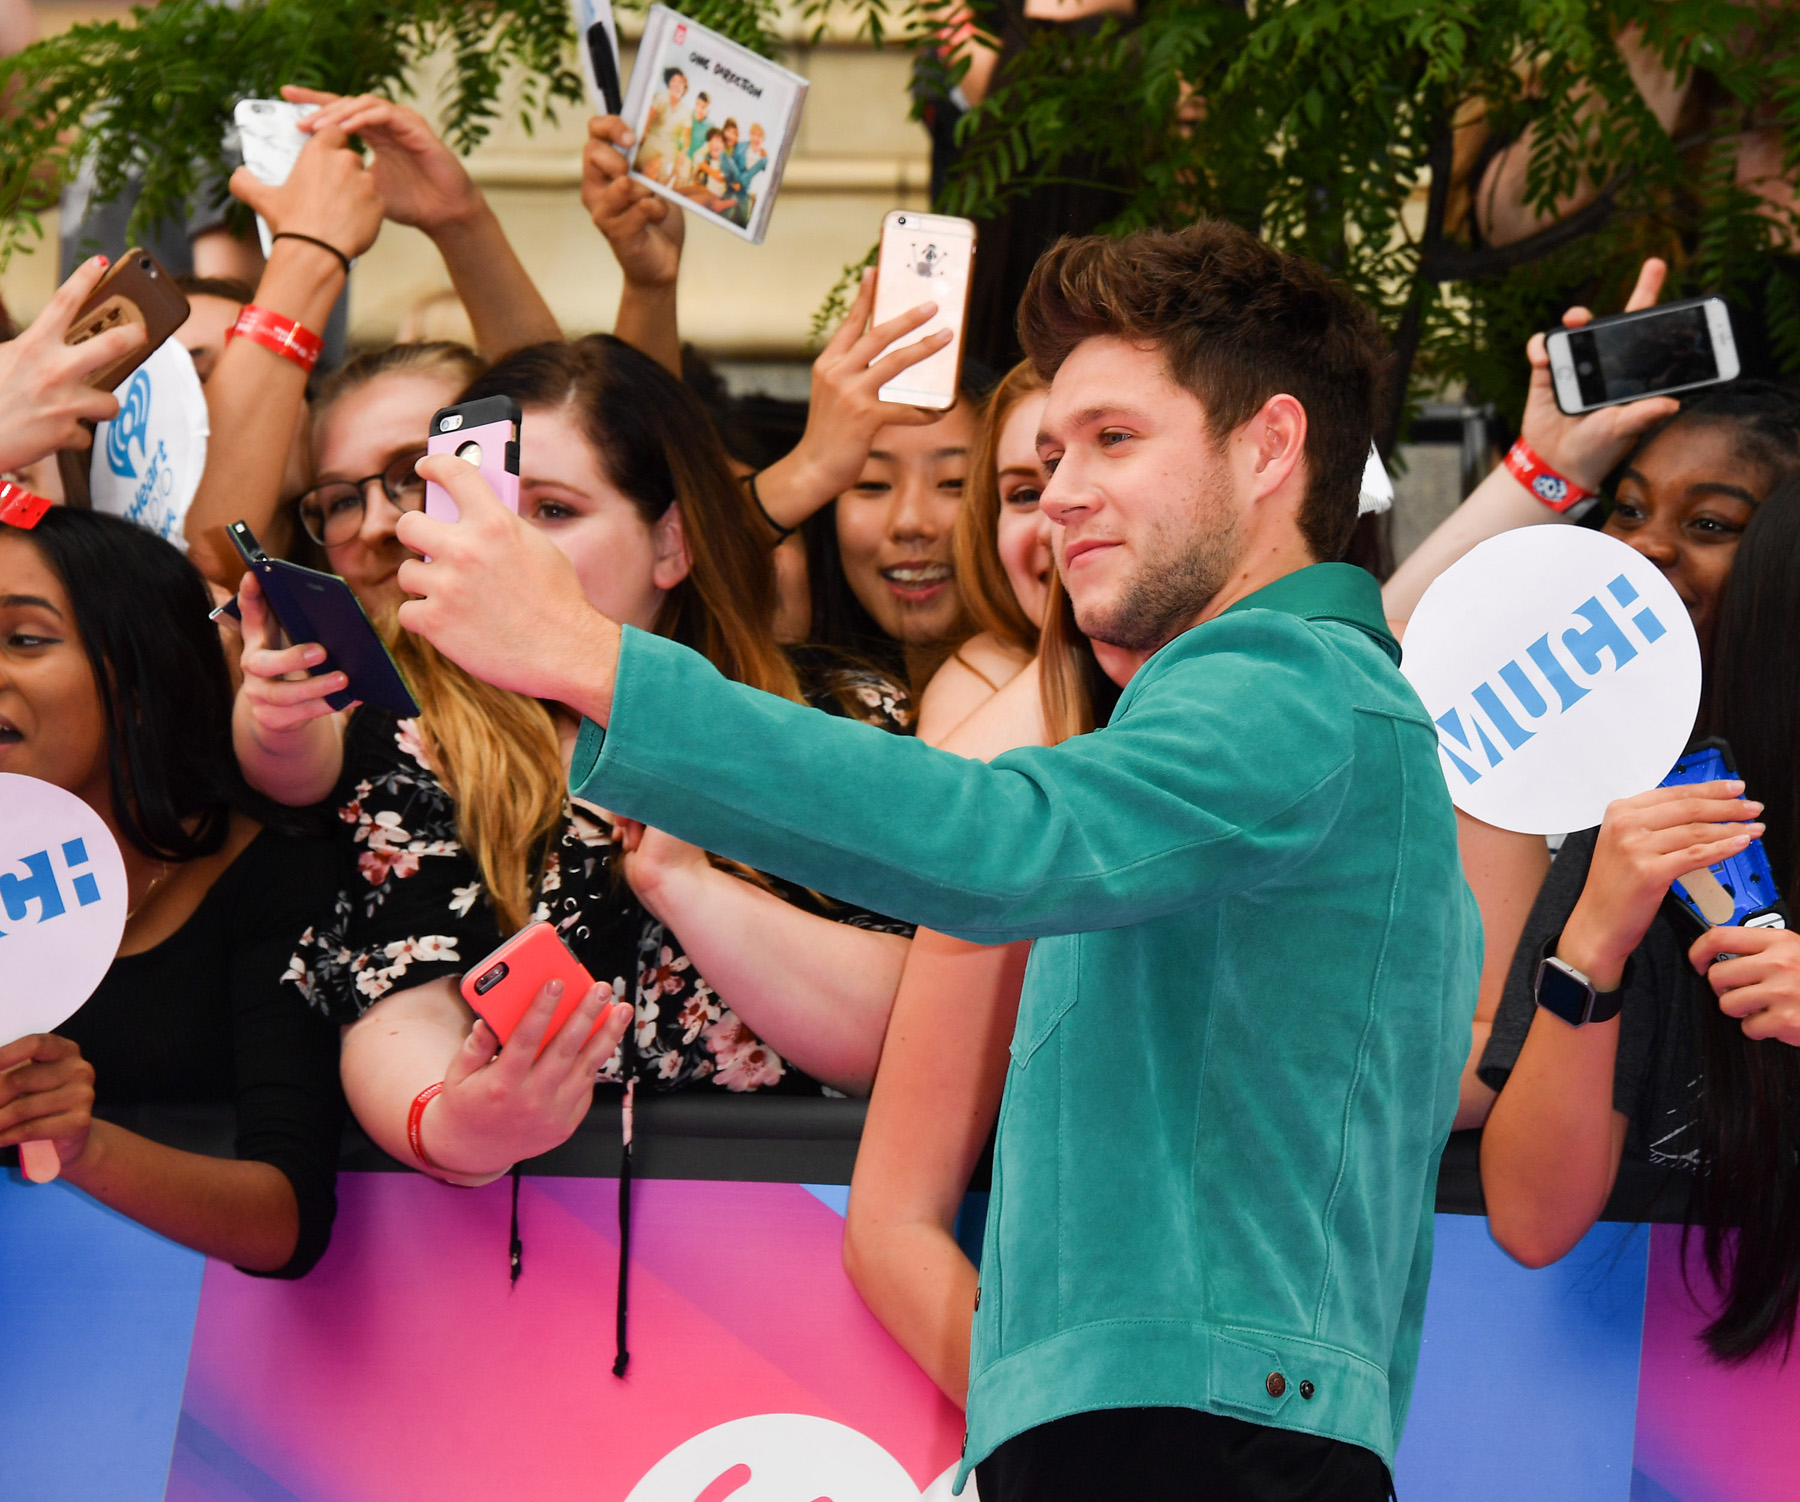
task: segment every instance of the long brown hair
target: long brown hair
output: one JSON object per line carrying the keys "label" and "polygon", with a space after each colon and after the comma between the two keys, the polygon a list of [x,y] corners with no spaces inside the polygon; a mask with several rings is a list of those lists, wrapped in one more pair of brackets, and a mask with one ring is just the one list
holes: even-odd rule
{"label": "long brown hair", "polygon": [[[513,932],[529,920],[542,853],[563,815],[566,782],[556,730],[548,710],[539,701],[485,684],[443,656],[428,641],[405,631],[389,616],[377,625],[422,708],[417,725],[431,767],[457,804],[458,837],[477,865],[491,909],[504,932]],[[316,422],[330,405],[388,374],[442,376],[460,386],[478,378],[486,367],[479,354],[461,345],[442,341],[396,345],[359,355],[326,380],[312,405]]]}
{"label": "long brown hair", "polygon": [[696,397],[658,363],[611,335],[592,335],[577,341],[529,346],[502,359],[468,387],[461,400],[507,394],[525,408],[572,409],[596,451],[606,476],[635,506],[647,526],[678,505],[691,564],[687,577],[664,595],[655,631],[702,653],[728,678],[799,702],[802,698],[794,667],[773,636],[776,594],[772,552],[745,490],[734,478],[723,446]]}
{"label": "long brown hair", "polygon": [[965,637],[985,632],[1027,653],[1037,650],[1039,632],[1019,603],[999,557],[996,534],[1001,510],[997,456],[999,437],[1013,409],[1026,397],[1046,389],[1046,385],[1027,361],[1010,370],[990,395],[978,425],[953,538],[955,573],[963,606]]}

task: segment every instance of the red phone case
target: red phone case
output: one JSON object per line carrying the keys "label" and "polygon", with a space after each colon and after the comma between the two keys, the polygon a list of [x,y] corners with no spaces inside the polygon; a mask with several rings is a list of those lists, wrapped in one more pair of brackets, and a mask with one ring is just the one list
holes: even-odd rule
{"label": "red phone case", "polygon": [[565,944],[552,924],[539,920],[522,929],[465,974],[459,990],[470,1007],[491,1026],[504,1046],[544,985],[555,978],[563,981],[564,991],[539,1049],[540,1054],[586,997],[595,982]]}
{"label": "red phone case", "polygon": [[[495,399],[468,404],[467,408],[441,410],[434,418],[428,440],[428,453],[453,453],[471,461],[504,505],[515,512],[519,509],[518,441],[517,418],[508,417],[474,426],[463,426],[459,418],[488,415],[470,410],[489,406]],[[424,510],[431,516],[455,523],[461,513],[452,497],[440,485],[427,481]],[[448,416],[459,422],[451,431],[439,431]]]}

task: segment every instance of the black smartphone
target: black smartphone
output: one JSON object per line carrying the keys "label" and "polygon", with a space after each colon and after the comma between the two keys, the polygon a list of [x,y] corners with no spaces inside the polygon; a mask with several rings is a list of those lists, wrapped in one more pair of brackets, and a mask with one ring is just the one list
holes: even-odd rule
{"label": "black smartphone", "polygon": [[[316,642],[325,648],[328,657],[309,671],[313,677],[336,670],[347,674],[348,688],[326,697],[331,708],[340,710],[357,701],[386,709],[405,719],[421,712],[401,673],[348,585],[340,578],[268,556],[244,521],[230,524],[229,533],[247,568],[255,574],[275,617],[292,643]],[[235,600],[213,613],[239,614]]]}
{"label": "black smartphone", "polygon": [[605,113],[615,116],[621,114],[623,105],[622,90],[610,40],[605,25],[597,21],[587,28],[586,42],[595,79],[605,103]]}

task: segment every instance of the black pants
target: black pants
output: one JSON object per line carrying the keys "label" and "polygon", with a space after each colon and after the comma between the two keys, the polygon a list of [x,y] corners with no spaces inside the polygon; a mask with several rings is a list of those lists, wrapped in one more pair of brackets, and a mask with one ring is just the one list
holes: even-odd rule
{"label": "black pants", "polygon": [[976,1468],[980,1502],[1197,1502],[1388,1502],[1393,1490],[1385,1464],[1373,1452],[1353,1444],[1193,1410],[1177,1408],[1128,1408],[1082,1413],[1031,1429],[1003,1443]]}

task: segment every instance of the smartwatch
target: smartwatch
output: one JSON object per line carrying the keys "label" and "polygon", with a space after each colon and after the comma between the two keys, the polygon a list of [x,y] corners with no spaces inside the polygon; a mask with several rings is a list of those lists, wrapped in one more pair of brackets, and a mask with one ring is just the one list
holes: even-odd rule
{"label": "smartwatch", "polygon": [[1541,948],[1534,985],[1536,1004],[1573,1026],[1609,1021],[1621,1012],[1624,990],[1632,968],[1629,959],[1619,985],[1611,991],[1599,992],[1584,973],[1555,955],[1561,936],[1560,932],[1547,937]]}

